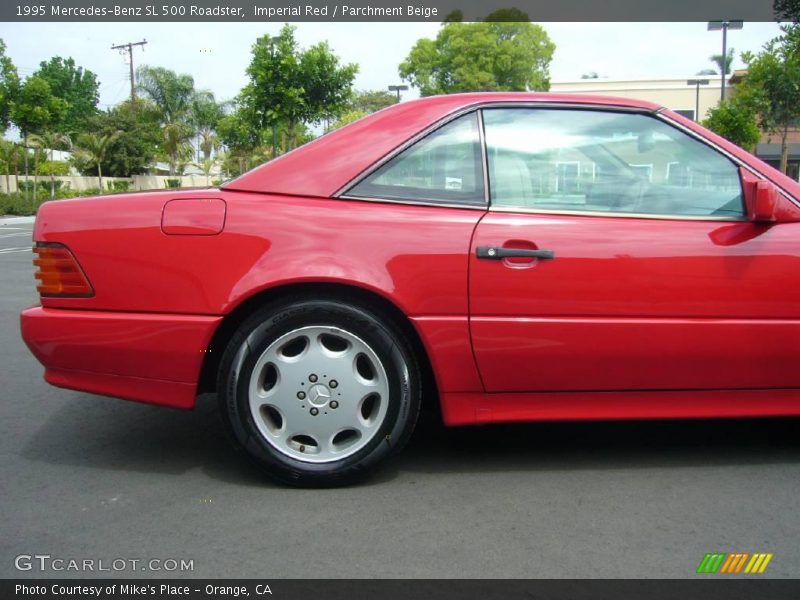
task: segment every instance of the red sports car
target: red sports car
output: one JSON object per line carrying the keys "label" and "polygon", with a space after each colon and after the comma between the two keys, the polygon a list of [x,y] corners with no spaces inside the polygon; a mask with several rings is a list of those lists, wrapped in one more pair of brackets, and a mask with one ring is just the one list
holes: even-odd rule
{"label": "red sports car", "polygon": [[332,485],[354,481],[403,446],[411,435],[422,403],[438,403],[446,425],[537,420],[728,417],[800,414],[800,185],[735,146],[677,114],[654,104],[627,99],[547,94],[453,94],[397,104],[329,134],[214,189],[143,193],[50,202],[40,208],[33,234],[41,305],[22,312],[22,336],[56,386],[179,408],[192,409],[198,392],[216,390],[223,416],[236,442],[278,480],[301,485]]}

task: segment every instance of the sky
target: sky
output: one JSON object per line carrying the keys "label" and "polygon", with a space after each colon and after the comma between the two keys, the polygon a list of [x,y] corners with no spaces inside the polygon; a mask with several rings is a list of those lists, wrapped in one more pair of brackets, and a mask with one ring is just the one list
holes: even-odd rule
{"label": "sky", "polygon": [[[23,77],[32,74],[41,62],[53,56],[73,57],[77,64],[96,73],[100,82],[100,105],[107,108],[125,99],[130,93],[127,56],[110,49],[112,45],[148,39],[144,50],[134,49],[135,65],[147,64],[164,67],[192,75],[197,89],[210,89],[220,101],[232,99],[246,83],[245,71],[250,59],[250,49],[256,38],[266,34],[276,35],[281,23],[222,23],[0,23],[0,37],[6,41],[7,51]],[[593,71],[609,79],[629,79],[689,77],[706,68],[713,68],[708,56],[721,53],[721,32],[707,32],[705,23],[541,23],[557,47],[551,66],[551,81],[578,80],[582,74]],[[355,82],[356,89],[385,89],[387,85],[400,83],[397,68],[418,38],[436,36],[439,23],[297,23],[296,37],[303,48],[325,39],[344,62],[356,62],[360,67]],[[728,46],[736,49],[734,68],[743,66],[738,54],[745,50],[758,51],[764,43],[780,33],[777,23],[746,23],[742,30],[728,32]],[[418,95],[412,90],[403,96],[409,98]]]}

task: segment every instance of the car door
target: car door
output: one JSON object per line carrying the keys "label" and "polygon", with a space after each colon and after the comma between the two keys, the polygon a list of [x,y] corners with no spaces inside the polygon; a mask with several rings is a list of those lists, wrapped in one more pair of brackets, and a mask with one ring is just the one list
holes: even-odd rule
{"label": "car door", "polygon": [[610,390],[679,390],[799,388],[800,294],[796,233],[790,224],[759,224],[746,220],[739,167],[715,148],[653,114],[622,109],[501,107],[482,110],[492,207],[473,234],[470,261],[470,325],[475,357],[487,392]]}

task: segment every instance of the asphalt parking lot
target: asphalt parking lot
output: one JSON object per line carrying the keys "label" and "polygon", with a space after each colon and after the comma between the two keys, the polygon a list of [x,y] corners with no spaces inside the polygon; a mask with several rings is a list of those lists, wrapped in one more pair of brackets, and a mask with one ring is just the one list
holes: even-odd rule
{"label": "asphalt parking lot", "polygon": [[[0,577],[115,575],[99,573],[17,571],[15,556],[44,554],[66,559],[193,560],[192,577],[323,578],[365,577],[408,578],[468,577],[483,578],[691,577],[706,552],[774,552],[765,577],[797,577],[800,572],[800,421],[789,419],[703,422],[542,424],[447,430],[429,417],[421,424],[409,448],[369,482],[354,488],[312,491],[276,487],[227,445],[212,397],[201,397],[197,411],[182,412],[56,389],[42,382],[42,369],[19,338],[18,311],[36,301],[29,247],[31,225],[0,221],[0,395],[0,506]],[[164,577],[169,572],[124,570],[118,575]]]}

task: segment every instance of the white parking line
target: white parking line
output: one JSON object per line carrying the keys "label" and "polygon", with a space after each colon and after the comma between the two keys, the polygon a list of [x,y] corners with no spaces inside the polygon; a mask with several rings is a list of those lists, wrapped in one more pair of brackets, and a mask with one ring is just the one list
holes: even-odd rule
{"label": "white parking line", "polygon": [[29,236],[32,234],[29,232],[17,232],[19,233],[14,233],[0,234],[0,239],[4,238],[15,237],[25,236]]}
{"label": "white parking line", "polygon": [[26,247],[24,248],[10,248],[0,249],[0,254],[6,254],[24,252],[31,252],[31,248],[30,247]]}

